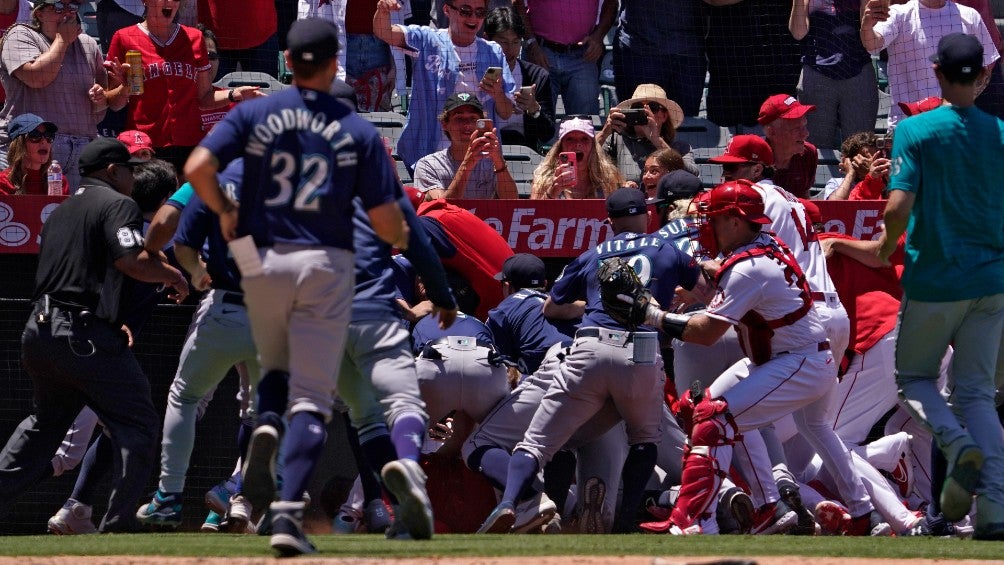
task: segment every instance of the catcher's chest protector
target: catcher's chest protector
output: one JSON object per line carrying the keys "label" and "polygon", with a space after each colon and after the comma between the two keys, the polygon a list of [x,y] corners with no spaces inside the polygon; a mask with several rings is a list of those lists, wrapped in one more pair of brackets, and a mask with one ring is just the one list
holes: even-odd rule
{"label": "catcher's chest protector", "polygon": [[760,245],[732,255],[725,259],[714,280],[717,285],[726,271],[742,260],[763,256],[770,258],[784,268],[786,279],[796,284],[801,290],[802,305],[796,310],[776,319],[768,320],[751,309],[740,320],[739,328],[740,338],[740,346],[754,364],[759,365],[769,361],[772,356],[771,338],[777,328],[793,324],[808,313],[813,303],[810,288],[802,270],[790,252],[778,242],[781,248],[770,245]]}

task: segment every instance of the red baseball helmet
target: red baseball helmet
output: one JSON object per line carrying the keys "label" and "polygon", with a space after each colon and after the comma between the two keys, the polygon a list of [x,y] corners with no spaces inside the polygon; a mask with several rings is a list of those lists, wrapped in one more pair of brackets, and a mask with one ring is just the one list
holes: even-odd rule
{"label": "red baseball helmet", "polygon": [[711,216],[728,215],[733,215],[755,223],[769,224],[770,220],[764,213],[764,202],[759,192],[753,188],[752,183],[746,180],[736,180],[727,182],[719,185],[706,194],[697,204],[700,221],[697,237],[697,242],[704,254],[712,258],[718,257],[720,251],[717,238],[709,220]]}
{"label": "red baseball helmet", "polygon": [[748,180],[741,179],[721,184],[712,189],[707,199],[701,203],[699,210],[701,214],[709,216],[732,214],[751,222],[768,225],[771,221],[764,213],[765,208],[762,196],[752,185]]}

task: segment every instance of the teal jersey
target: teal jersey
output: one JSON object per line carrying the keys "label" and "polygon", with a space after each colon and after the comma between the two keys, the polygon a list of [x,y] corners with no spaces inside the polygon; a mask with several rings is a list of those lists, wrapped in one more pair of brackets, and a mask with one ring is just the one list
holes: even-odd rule
{"label": "teal jersey", "polygon": [[943,302],[965,300],[1004,292],[1004,121],[975,108],[942,107],[904,120],[896,127],[889,189],[911,191],[916,197],[907,228],[905,267],[902,282],[905,294],[910,299],[929,302]]}

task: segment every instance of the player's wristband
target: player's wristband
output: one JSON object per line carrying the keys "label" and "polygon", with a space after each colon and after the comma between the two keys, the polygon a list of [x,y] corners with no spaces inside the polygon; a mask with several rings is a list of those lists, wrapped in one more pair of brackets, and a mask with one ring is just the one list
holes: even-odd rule
{"label": "player's wristband", "polygon": [[235,91],[235,89],[231,89],[228,93],[228,99],[231,103],[235,103],[238,101],[237,100],[234,95]]}
{"label": "player's wristband", "polygon": [[662,311],[654,306],[650,305],[647,310],[646,314],[646,325],[660,327],[671,337],[677,339],[681,339],[684,331],[689,320],[689,317],[676,314],[668,313]]}

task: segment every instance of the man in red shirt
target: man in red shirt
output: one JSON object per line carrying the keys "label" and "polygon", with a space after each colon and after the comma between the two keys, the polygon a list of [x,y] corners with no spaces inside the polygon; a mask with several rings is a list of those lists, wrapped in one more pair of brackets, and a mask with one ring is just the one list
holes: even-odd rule
{"label": "man in red shirt", "polygon": [[816,146],[807,141],[808,132],[805,114],[815,110],[815,106],[801,104],[795,97],[785,94],[777,94],[769,97],[761,106],[757,121],[764,128],[765,136],[774,154],[774,173],[773,180],[799,198],[808,198],[810,188],[814,182],[818,157]]}

